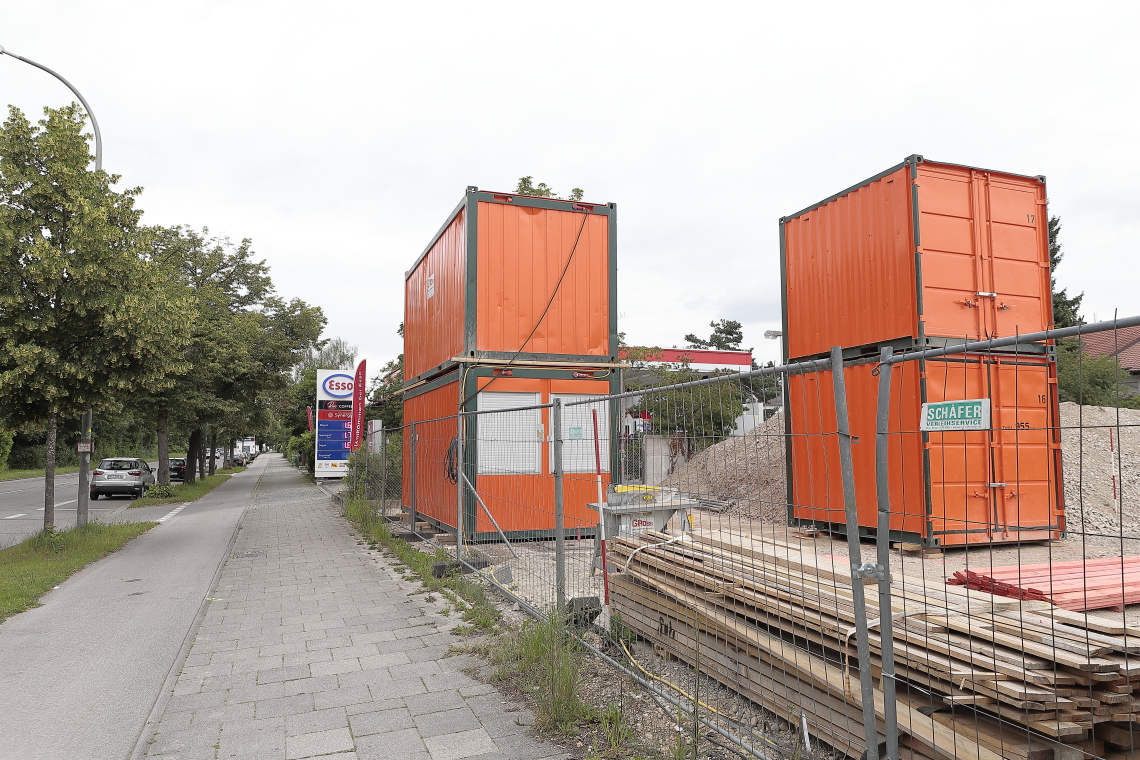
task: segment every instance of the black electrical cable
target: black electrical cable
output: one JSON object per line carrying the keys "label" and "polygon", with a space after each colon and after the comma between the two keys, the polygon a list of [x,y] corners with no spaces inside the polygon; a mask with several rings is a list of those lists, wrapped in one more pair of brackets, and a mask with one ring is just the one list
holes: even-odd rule
{"label": "black electrical cable", "polygon": [[[509,367],[517,359],[536,332],[548,313],[558,293],[574,257],[589,216],[588,210],[583,216],[583,220],[569,256],[545,308],[527,337],[504,367]],[[502,376],[501,373],[492,377],[491,381],[479,390],[484,391],[497,379]]]}

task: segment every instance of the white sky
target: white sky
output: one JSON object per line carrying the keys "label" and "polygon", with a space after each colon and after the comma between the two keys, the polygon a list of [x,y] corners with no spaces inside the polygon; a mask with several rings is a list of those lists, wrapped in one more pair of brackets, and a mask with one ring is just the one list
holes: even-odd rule
{"label": "white sky", "polygon": [[[401,350],[395,329],[402,317],[403,275],[468,186],[512,191],[519,176],[532,175],[563,193],[582,186],[587,200],[618,203],[620,326],[634,343],[671,346],[718,318],[738,319],[761,360],[777,357],[777,346],[762,331],[779,327],[778,219],[918,153],[930,159],[1048,177],[1051,211],[1063,219],[1061,284],[1085,295],[1085,315],[1139,314],[1140,158],[1137,147],[1140,4],[1035,2],[879,3],[472,2],[90,1],[37,0],[0,7],[0,45],[55,69],[77,86],[94,108],[104,135],[104,168],[141,187],[145,223],[202,225],[236,239],[251,237],[282,295],[321,305],[329,319],[327,332],[359,345],[373,372]],[[0,96],[33,118],[72,99],[61,83],[6,55],[0,58]]]}

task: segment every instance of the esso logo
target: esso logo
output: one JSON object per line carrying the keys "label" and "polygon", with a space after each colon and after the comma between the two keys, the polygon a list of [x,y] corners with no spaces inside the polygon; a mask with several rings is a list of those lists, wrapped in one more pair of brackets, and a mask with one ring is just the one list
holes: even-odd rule
{"label": "esso logo", "polygon": [[322,384],[322,389],[325,394],[335,398],[343,398],[352,397],[354,390],[354,377],[344,374],[338,374],[327,377]]}

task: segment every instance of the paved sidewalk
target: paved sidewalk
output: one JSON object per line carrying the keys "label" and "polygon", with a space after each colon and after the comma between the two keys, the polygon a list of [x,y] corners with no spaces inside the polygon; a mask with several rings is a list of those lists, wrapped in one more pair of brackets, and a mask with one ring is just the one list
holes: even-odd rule
{"label": "paved sidewalk", "polygon": [[460,621],[438,614],[442,603],[408,595],[418,584],[404,583],[391,567],[394,563],[359,546],[329,499],[276,456],[254,493],[238,537],[161,718],[143,738],[138,755],[166,760],[228,758],[288,760],[319,757],[341,760],[504,758],[527,760],[568,757],[557,747],[534,740],[525,731],[533,716],[506,702],[494,689],[459,672],[476,661],[464,656],[446,657],[447,649],[459,640],[447,631]]}

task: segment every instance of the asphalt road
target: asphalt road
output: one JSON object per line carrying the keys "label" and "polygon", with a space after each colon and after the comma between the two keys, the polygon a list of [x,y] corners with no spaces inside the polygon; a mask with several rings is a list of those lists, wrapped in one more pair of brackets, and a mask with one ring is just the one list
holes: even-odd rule
{"label": "asphalt road", "polygon": [[[45,477],[0,481],[0,548],[13,545],[42,529],[43,523]],[[78,473],[57,476],[55,480],[56,527],[61,529],[75,526],[78,495]],[[89,502],[89,520],[119,519],[131,502],[127,496],[105,497]],[[136,510],[129,513],[131,520],[143,518],[142,513],[135,515]],[[152,469],[157,466],[157,462],[151,462]]]}
{"label": "asphalt road", "polygon": [[212,586],[215,575],[225,559],[239,521],[270,455],[266,455],[200,500],[192,503],[119,551],[73,576],[43,598],[42,606],[14,616],[0,626],[0,760],[115,760],[129,756]]}

